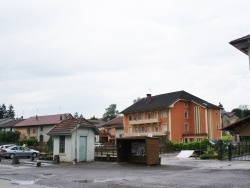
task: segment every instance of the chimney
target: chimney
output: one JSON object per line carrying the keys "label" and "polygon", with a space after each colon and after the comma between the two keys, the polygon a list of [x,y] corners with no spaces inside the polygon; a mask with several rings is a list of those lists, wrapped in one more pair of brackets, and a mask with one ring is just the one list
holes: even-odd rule
{"label": "chimney", "polygon": [[36,114],[36,120],[38,120],[38,116]]}
{"label": "chimney", "polygon": [[62,120],[62,114],[60,117],[60,120]]}
{"label": "chimney", "polygon": [[146,96],[146,100],[147,102],[151,101],[151,94],[147,94]]}

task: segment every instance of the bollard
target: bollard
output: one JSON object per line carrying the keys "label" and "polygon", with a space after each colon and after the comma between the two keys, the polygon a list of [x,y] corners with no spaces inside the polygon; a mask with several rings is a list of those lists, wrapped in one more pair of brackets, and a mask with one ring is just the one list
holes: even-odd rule
{"label": "bollard", "polygon": [[12,164],[20,164],[19,160],[17,156],[14,156],[12,160]]}
{"label": "bollard", "polygon": [[110,154],[107,154],[107,160],[109,163],[110,159]]}
{"label": "bollard", "polygon": [[53,163],[56,164],[60,164],[60,160],[59,155],[54,155]]}
{"label": "bollard", "polygon": [[31,156],[31,161],[34,161],[34,156]]}
{"label": "bollard", "polygon": [[41,162],[37,162],[37,167],[41,167]]}

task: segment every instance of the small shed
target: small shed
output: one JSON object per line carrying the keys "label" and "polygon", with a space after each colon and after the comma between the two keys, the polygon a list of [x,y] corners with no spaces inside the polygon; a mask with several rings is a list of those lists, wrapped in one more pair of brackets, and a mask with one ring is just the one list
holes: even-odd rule
{"label": "small shed", "polygon": [[151,137],[125,137],[123,138],[118,138],[116,139],[117,147],[117,162],[120,163],[124,162],[135,163],[141,163],[149,165],[156,165],[160,164],[159,151],[159,138]]}
{"label": "small shed", "polygon": [[53,156],[59,156],[63,162],[69,162],[74,161],[78,162],[87,161],[94,161],[94,143],[95,135],[99,135],[100,131],[93,125],[90,122],[83,118],[77,119],[72,118],[63,120],[48,132],[49,135],[53,136]]}

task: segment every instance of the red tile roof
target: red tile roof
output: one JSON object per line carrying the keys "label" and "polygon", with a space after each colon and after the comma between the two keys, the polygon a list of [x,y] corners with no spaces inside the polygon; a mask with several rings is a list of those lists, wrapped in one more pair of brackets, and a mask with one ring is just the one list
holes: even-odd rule
{"label": "red tile roof", "polygon": [[95,132],[96,130],[98,133],[98,129],[87,120],[83,118],[79,119],[78,119],[72,118],[74,119],[66,119],[62,121],[58,124],[53,127],[48,133],[50,135],[58,135],[71,134],[71,133],[75,128],[78,125],[90,128],[93,128]]}
{"label": "red tile roof", "polygon": [[109,126],[114,125],[123,124],[123,116],[119,116],[111,120],[102,126]]}
{"label": "red tile roof", "polygon": [[43,116],[34,116],[27,119],[15,125],[15,127],[31,126],[48,125],[54,125],[60,123],[61,121],[69,116],[73,117],[72,116],[72,115],[68,113],[64,114],[49,115]]}

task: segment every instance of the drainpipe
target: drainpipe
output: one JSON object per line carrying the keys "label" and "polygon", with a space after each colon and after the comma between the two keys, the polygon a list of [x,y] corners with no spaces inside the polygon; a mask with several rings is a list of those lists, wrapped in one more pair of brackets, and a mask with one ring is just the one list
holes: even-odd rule
{"label": "drainpipe", "polygon": [[77,133],[78,127],[79,124],[76,125],[76,129],[75,142],[75,159],[73,160],[73,164],[76,164],[77,162],[77,135],[78,137]]}

